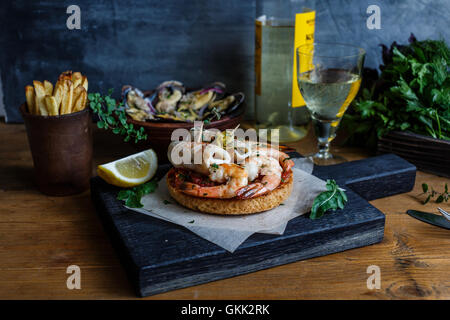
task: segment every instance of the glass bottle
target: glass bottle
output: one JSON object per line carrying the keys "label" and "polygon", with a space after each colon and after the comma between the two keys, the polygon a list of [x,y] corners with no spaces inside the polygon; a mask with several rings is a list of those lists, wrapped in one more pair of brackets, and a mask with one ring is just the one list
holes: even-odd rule
{"label": "glass bottle", "polygon": [[310,118],[308,110],[303,106],[292,107],[293,64],[294,56],[295,14],[310,11],[314,1],[290,0],[257,0],[256,9],[255,34],[255,118],[257,128],[274,129],[279,129],[279,139],[281,143],[297,141],[301,139],[307,134]]}

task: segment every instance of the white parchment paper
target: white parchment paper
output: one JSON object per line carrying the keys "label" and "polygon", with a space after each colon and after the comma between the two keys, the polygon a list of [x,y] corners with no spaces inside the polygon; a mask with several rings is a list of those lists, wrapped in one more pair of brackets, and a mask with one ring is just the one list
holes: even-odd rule
{"label": "white parchment paper", "polygon": [[227,250],[232,252],[253,233],[283,234],[288,221],[298,216],[310,211],[314,198],[321,192],[325,190],[325,182],[311,174],[313,167],[313,163],[306,159],[294,159],[295,165],[293,172],[293,190],[291,196],[280,206],[271,210],[258,214],[238,216],[227,216],[213,215],[196,212],[178,205],[171,197],[167,188],[165,177],[161,180],[155,193],[147,195],[142,198],[143,208],[129,208],[129,209],[183,226],[201,237]]}

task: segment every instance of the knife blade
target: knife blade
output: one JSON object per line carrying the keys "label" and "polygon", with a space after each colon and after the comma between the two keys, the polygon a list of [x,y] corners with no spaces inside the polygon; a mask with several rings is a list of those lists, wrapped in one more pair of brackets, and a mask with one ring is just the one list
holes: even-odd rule
{"label": "knife blade", "polygon": [[445,217],[435,214],[413,210],[408,210],[406,213],[412,217],[424,222],[440,227],[447,229],[450,229],[450,221],[448,221]]}

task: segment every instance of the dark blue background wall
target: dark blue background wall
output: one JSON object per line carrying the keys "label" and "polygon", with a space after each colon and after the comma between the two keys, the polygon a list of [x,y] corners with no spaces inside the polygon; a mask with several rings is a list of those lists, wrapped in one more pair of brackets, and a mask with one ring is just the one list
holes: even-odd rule
{"label": "dark blue background wall", "polygon": [[[148,1],[81,0],[55,1],[1,1],[0,6],[0,70],[8,122],[22,121],[17,109],[24,100],[23,87],[34,79],[55,81],[60,72],[67,69],[80,70],[89,77],[90,91],[105,91],[112,86],[118,94],[122,85],[131,84],[144,89],[153,87],[163,80],[178,79],[193,87],[217,80],[223,81],[233,90],[243,90],[248,96],[248,117],[252,117],[253,99],[253,68],[255,0],[180,0]],[[363,47],[368,51],[367,66],[376,67],[380,64],[379,43],[405,42],[412,31],[419,39],[442,38],[449,42],[450,0],[398,0],[394,1],[356,0],[320,0],[314,5],[317,12],[316,41],[328,40],[353,43]],[[66,26],[66,7],[75,3],[81,7],[81,30],[68,30]],[[377,4],[381,9],[381,30],[368,30],[366,26],[367,6]]]}

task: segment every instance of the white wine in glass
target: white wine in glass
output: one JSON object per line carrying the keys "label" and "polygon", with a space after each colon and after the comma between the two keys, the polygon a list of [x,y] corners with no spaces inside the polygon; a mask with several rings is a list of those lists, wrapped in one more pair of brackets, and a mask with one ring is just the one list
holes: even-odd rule
{"label": "white wine in glass", "polygon": [[298,84],[301,93],[311,114],[318,142],[319,152],[306,156],[311,158],[315,164],[326,165],[340,163],[346,160],[329,152],[329,144],[335,138],[337,129],[341,119],[347,108],[358,92],[361,82],[361,73],[364,57],[364,50],[353,46],[338,44],[322,44],[317,43],[298,47],[297,52],[299,69]]}

